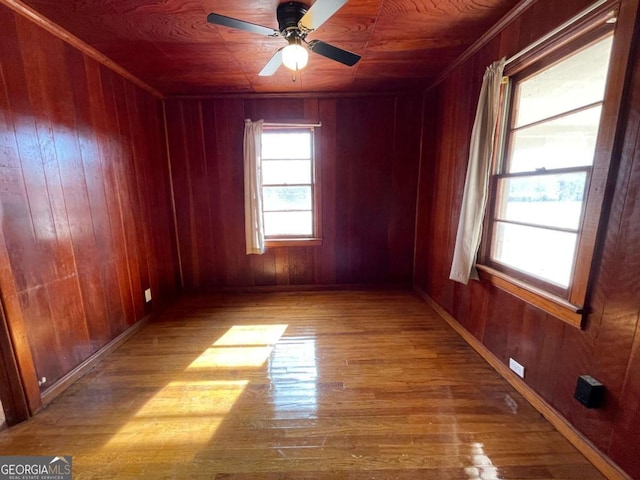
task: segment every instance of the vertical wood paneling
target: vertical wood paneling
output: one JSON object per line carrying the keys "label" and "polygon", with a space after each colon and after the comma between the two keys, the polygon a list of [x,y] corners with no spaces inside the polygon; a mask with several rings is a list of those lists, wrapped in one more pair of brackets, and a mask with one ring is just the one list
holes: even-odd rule
{"label": "vertical wood paneling", "polygon": [[[526,366],[525,381],[599,448],[635,478],[640,477],[640,450],[636,435],[640,427],[640,383],[638,379],[640,296],[640,254],[637,246],[640,242],[640,210],[638,206],[640,177],[640,68],[635,58],[635,71],[624,103],[628,106],[628,114],[621,124],[620,138],[624,138],[621,150],[620,164],[591,299],[593,311],[584,330],[576,329],[490,285],[473,282],[466,286],[449,281],[448,276],[466,167],[466,150],[469,144],[472,117],[484,66],[504,55],[509,56],[583,9],[591,2],[580,0],[559,3],[546,0],[536,3],[466,63],[455,70],[431,93],[423,114],[428,120],[435,112],[434,127],[423,133],[423,152],[421,163],[415,269],[415,283],[448,311],[492,352],[506,363],[511,356]],[[599,409],[585,409],[573,397],[577,376],[589,373],[605,384],[607,391],[605,404]],[[622,11],[636,13],[637,1],[625,0]],[[630,35],[621,35],[618,41],[630,42]]]}
{"label": "vertical wood paneling", "polygon": [[[4,387],[2,400],[8,412],[7,421],[24,420],[29,411],[35,411],[41,404],[33,358],[31,354],[18,293],[19,286],[18,279],[11,269],[7,268],[15,254],[12,244],[18,243],[15,238],[5,236],[5,230],[12,227],[17,218],[28,218],[15,211],[16,206],[23,209],[25,197],[21,188],[21,176],[16,167],[20,164],[18,142],[22,126],[21,120],[15,122],[10,110],[9,93],[13,87],[24,85],[24,71],[17,69],[7,76],[4,71],[3,62],[0,62],[1,93],[0,98],[0,179],[2,179],[0,194],[0,211],[2,226],[0,230],[0,262],[4,267],[0,269],[0,280],[5,327],[2,328],[2,334],[8,334],[2,341],[3,345],[11,344],[13,349],[2,349],[5,355],[15,356],[15,364],[9,361],[3,362],[7,372],[7,381],[20,377],[22,383]],[[0,55],[13,61],[13,65],[21,65],[21,60],[17,54],[19,50],[14,18],[10,16],[0,15],[0,27],[4,33],[3,40],[0,44]],[[4,392],[17,390],[24,391],[26,402],[16,395],[7,398]],[[16,102],[22,107],[27,107],[28,103],[23,99]],[[19,120],[30,111],[25,108],[26,112],[17,116]],[[22,78],[16,78],[15,73],[21,73]],[[14,364],[16,369],[12,372]]]}
{"label": "vertical wood paneling", "polygon": [[[212,103],[203,102],[203,108],[212,108],[216,127],[206,124],[201,131],[206,132],[205,141],[215,132],[215,145],[213,151],[207,149],[207,162],[217,173],[217,181],[206,187],[215,191],[215,199],[211,206],[215,213],[215,233],[212,241],[217,250],[224,285],[237,286],[246,285],[251,276],[251,259],[245,254],[244,231],[244,203],[242,156],[242,147],[245,115],[243,100],[223,100]],[[202,272],[208,277],[214,277],[206,272]],[[198,235],[197,225],[193,234]]]}
{"label": "vertical wood paneling", "polygon": [[[434,255],[450,255],[450,251],[447,246],[450,233],[448,227],[451,221],[451,211],[443,207],[451,203],[453,170],[442,162],[435,162],[431,182],[437,182],[438,188],[432,190],[432,202],[431,242],[433,247],[438,246],[439,250],[432,250]],[[449,305],[450,301],[445,303],[447,285],[444,279],[448,278],[448,262],[438,261],[430,264],[429,273],[436,301]],[[457,128],[455,124],[454,109],[447,109],[439,110],[439,130],[448,131]],[[451,152],[454,147],[454,138],[438,133],[439,152],[446,152],[447,157],[451,157]],[[458,93],[453,86],[447,90],[441,89],[439,101],[440,107],[454,103]],[[449,286],[447,290],[451,291],[454,286]]]}
{"label": "vertical wood paneling", "polygon": [[389,256],[393,254],[388,248],[388,223],[390,218],[393,142],[395,114],[395,104],[393,96],[374,100],[352,99],[342,99],[338,102],[337,115],[337,165],[339,209],[343,211],[342,222],[338,227],[338,241],[345,246],[347,254],[344,259],[345,266],[339,270],[338,283],[361,283],[386,281],[388,274]]}
{"label": "vertical wood paneling", "polygon": [[[78,133],[78,139],[81,166],[80,185],[84,185],[84,205],[88,210],[91,222],[86,223],[86,238],[84,243],[86,250],[79,262],[78,277],[86,318],[108,318],[108,302],[101,274],[100,263],[96,264],[92,259],[102,259],[100,243],[109,237],[108,230],[108,215],[104,206],[104,188],[100,178],[99,150],[94,131],[95,127],[92,123],[90,102],[86,100],[92,96],[89,86],[89,77],[85,70],[87,65],[83,56],[69,47],[65,51],[65,63],[70,75],[74,80],[73,99],[76,129]],[[92,351],[112,337],[111,326],[105,322],[95,322],[87,325],[89,337],[92,341]]]}
{"label": "vertical wood paneling", "polygon": [[[634,67],[627,105],[625,134],[613,203],[596,288],[602,292],[597,297],[604,299],[601,323],[602,336],[597,337],[594,350],[598,360],[593,366],[598,376],[608,379],[613,386],[612,391],[613,395],[602,420],[613,424],[609,447],[612,457],[622,465],[628,465],[630,474],[635,478],[640,477],[640,447],[637,441],[637,432],[640,427],[640,383],[638,373],[640,354],[640,254],[637,247],[640,242],[640,50],[636,45]],[[629,359],[620,363],[619,358]]]}
{"label": "vertical wood paneling", "polygon": [[[388,275],[391,281],[406,282],[407,273],[413,270],[414,239],[415,235],[415,202],[418,178],[417,173],[419,154],[419,144],[421,131],[420,112],[422,107],[421,97],[412,96],[400,96],[396,98],[394,117],[394,131],[391,166],[392,171],[388,233],[389,249],[392,253],[389,257],[389,268]],[[407,211],[408,205],[412,208]]]}
{"label": "vertical wood paneling", "polygon": [[628,364],[623,388],[620,397],[620,403],[626,402],[615,417],[612,437],[608,450],[615,461],[624,466],[633,478],[640,478],[640,466],[638,460],[640,452],[637,440],[638,428],[640,424],[640,409],[637,404],[637,400],[640,396],[640,378],[637,374],[640,364],[640,327],[636,332],[631,356]]}
{"label": "vertical wood paneling", "polygon": [[2,385],[2,400],[0,407],[7,406],[0,412],[0,416],[6,424],[13,425],[29,417],[29,407],[22,386],[23,384],[15,355],[15,351],[6,320],[5,307],[0,303],[0,340],[0,385]]}
{"label": "vertical wood paneling", "polygon": [[159,101],[22,17],[1,6],[0,25],[4,35],[0,44],[0,153],[2,231],[0,253],[7,261],[3,263],[0,285],[6,318],[31,410],[37,410],[40,400],[37,379],[47,378],[40,388],[45,390],[144,315],[143,291],[151,287],[155,304],[165,302],[176,294],[177,265],[174,244],[168,171]]}
{"label": "vertical wood paneling", "polygon": [[[173,218],[173,209],[172,198],[170,194],[171,187],[167,163],[166,139],[163,116],[163,107],[154,97],[147,95],[136,95],[137,100],[141,106],[139,111],[141,124],[145,125],[145,120],[149,139],[146,143],[149,148],[148,157],[141,158],[144,169],[144,177],[146,181],[146,192],[142,195],[146,201],[145,211],[148,219],[153,219],[145,223],[149,231],[149,239],[152,247],[145,250],[149,267],[150,284],[153,290],[170,297],[180,283],[180,275],[177,259],[177,248]],[[164,303],[164,298],[160,297],[160,303]]]}
{"label": "vertical wood paneling", "polygon": [[105,154],[102,159],[103,179],[105,185],[106,203],[109,215],[113,250],[111,252],[114,279],[114,287],[117,287],[118,308],[114,326],[115,333],[119,334],[126,329],[127,319],[133,315],[128,277],[128,269],[126,261],[126,244],[124,238],[124,226],[122,221],[119,194],[119,187],[117,181],[117,164],[124,155],[120,142],[115,104],[112,76],[108,70],[101,66],[100,70],[101,78],[100,82],[103,88],[102,108],[104,108],[105,113],[101,118],[106,136]]}
{"label": "vertical wood paneling", "polygon": [[423,111],[418,186],[416,201],[416,215],[414,269],[413,280],[414,284],[433,292],[431,281],[434,277],[426,267],[428,265],[434,265],[432,258],[435,252],[431,245],[433,237],[433,213],[435,209],[435,203],[434,198],[435,190],[432,186],[434,179],[437,154],[440,148],[440,130],[438,98],[435,94],[436,90],[432,90],[423,95]]}
{"label": "vertical wood paneling", "polygon": [[117,114],[116,116],[123,158],[129,159],[127,163],[120,161],[115,164],[115,183],[118,190],[118,198],[123,234],[123,243],[126,262],[125,289],[128,294],[127,305],[128,309],[124,327],[131,325],[136,319],[141,317],[142,311],[142,304],[138,299],[142,298],[142,287],[140,281],[140,270],[139,255],[136,234],[136,220],[132,213],[139,212],[136,204],[134,194],[135,162],[131,145],[132,139],[126,102],[125,89],[125,80],[119,77],[112,76],[113,98]]}
{"label": "vertical wood paneling", "polygon": [[320,178],[322,185],[322,212],[321,217],[323,242],[322,247],[313,249],[314,255],[315,273],[314,284],[336,284],[336,235],[337,221],[336,214],[337,202],[336,177],[337,173],[336,158],[337,119],[336,115],[337,101],[333,99],[321,99],[319,103],[318,119],[322,119],[322,129],[317,142],[316,154],[319,162]]}
{"label": "vertical wood paneling", "polygon": [[[311,98],[273,98],[242,100],[167,100],[168,135],[176,199],[179,238],[187,287],[198,289],[240,286],[326,285],[350,283],[388,283],[409,284],[411,280],[420,123],[420,104],[413,96],[324,99]],[[277,122],[322,122],[316,133],[319,177],[321,182],[323,245],[310,247],[276,247],[259,256],[245,254],[244,228],[242,144],[244,118]]]}

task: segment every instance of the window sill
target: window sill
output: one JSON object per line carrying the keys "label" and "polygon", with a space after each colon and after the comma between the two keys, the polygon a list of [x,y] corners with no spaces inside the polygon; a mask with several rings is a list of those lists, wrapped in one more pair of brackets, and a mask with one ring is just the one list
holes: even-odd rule
{"label": "window sill", "polygon": [[479,272],[480,278],[534,306],[577,328],[582,329],[583,313],[583,307],[571,304],[567,300],[548,293],[542,290],[509,276],[504,273],[484,265],[476,265]]}
{"label": "window sill", "polygon": [[323,242],[322,238],[285,238],[281,239],[266,239],[265,244],[266,248],[283,247],[292,247],[315,246],[321,246]]}

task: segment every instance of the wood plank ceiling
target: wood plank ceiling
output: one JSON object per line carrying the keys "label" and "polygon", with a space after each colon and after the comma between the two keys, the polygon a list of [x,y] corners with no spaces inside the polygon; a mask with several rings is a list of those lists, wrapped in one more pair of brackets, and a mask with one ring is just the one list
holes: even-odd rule
{"label": "wood plank ceiling", "polygon": [[427,85],[490,27],[517,4],[519,0],[351,0],[322,26],[308,36],[308,40],[319,39],[363,56],[362,60],[352,68],[312,54],[308,65],[293,83],[292,72],[283,67],[272,77],[261,77],[257,74],[274,52],[285,44],[283,39],[265,37],[206,23],[207,13],[214,12],[277,29],[276,10],[279,0],[255,0],[251,2],[226,0],[22,0],[29,6],[81,39],[149,85],[167,95],[193,94],[300,92],[365,92],[418,89]]}

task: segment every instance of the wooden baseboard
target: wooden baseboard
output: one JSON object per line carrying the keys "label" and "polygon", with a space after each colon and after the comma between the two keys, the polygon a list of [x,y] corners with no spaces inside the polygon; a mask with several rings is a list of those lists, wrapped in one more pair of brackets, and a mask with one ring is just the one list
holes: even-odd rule
{"label": "wooden baseboard", "polygon": [[148,324],[150,316],[146,316],[134,324],[71,371],[64,376],[43,392],[41,396],[43,408],[50,403],[64,391],[88,372]]}
{"label": "wooden baseboard", "polygon": [[579,451],[599,470],[610,480],[633,480],[625,472],[583,435],[563,416],[511,370],[485,346],[427,294],[419,288],[414,286],[414,290],[438,315],[475,350],[508,382]]}
{"label": "wooden baseboard", "polygon": [[357,290],[372,291],[403,291],[412,290],[412,286],[407,283],[400,283],[396,284],[314,284],[292,285],[245,286],[233,286],[199,290],[195,293],[250,293],[287,292],[342,291],[352,291]]}

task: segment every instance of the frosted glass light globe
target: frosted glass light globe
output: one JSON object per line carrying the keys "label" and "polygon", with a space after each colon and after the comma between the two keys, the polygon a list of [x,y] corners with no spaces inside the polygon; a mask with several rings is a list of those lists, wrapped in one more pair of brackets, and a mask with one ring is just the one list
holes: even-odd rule
{"label": "frosted glass light globe", "polygon": [[307,65],[308,61],[308,51],[301,45],[292,43],[285,47],[282,51],[282,61],[285,66],[290,69],[294,71],[301,70]]}

